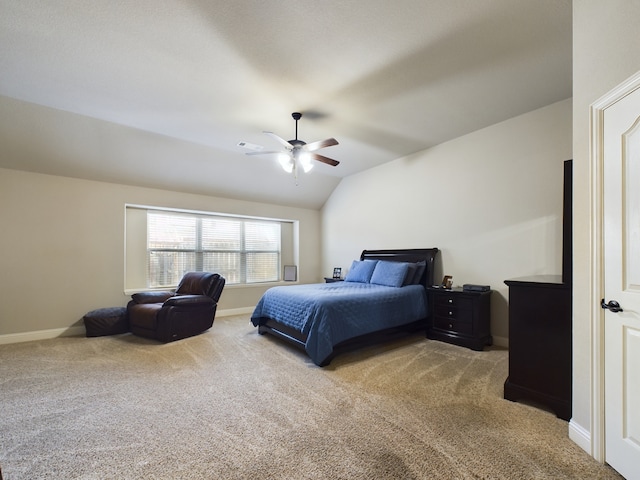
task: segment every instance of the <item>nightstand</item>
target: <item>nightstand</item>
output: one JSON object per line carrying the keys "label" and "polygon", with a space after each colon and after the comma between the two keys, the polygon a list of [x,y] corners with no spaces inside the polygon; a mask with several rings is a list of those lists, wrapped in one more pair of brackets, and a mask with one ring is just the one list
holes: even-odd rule
{"label": "nightstand", "polygon": [[465,291],[461,288],[445,289],[427,288],[431,313],[431,317],[427,327],[426,338],[447,342],[479,351],[483,350],[485,345],[492,345],[492,339],[490,331],[490,301],[491,291],[483,292]]}
{"label": "nightstand", "polygon": [[339,278],[324,277],[325,283],[329,283],[340,282],[344,280],[345,279]]}

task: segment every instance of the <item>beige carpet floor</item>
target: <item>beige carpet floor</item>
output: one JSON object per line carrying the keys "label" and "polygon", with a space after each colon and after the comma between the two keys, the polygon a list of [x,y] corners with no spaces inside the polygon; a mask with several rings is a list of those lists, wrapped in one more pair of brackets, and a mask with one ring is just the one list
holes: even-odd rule
{"label": "beige carpet floor", "polygon": [[246,316],[218,317],[211,330],[202,335],[166,345],[128,335],[95,338],[71,337],[0,346],[0,466],[5,480],[40,479],[520,479],[620,479],[611,468],[599,464],[568,439],[568,423],[541,409],[502,399],[502,387],[507,374],[508,353],[498,348],[478,352],[414,336],[340,355],[326,368],[316,367],[303,353],[267,335],[259,336]]}

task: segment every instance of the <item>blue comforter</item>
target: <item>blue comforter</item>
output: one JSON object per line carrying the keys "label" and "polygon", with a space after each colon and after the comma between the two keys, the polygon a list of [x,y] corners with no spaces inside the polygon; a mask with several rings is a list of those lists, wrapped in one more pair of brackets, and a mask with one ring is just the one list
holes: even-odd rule
{"label": "blue comforter", "polygon": [[252,323],[257,327],[263,318],[270,318],[290,327],[308,336],[305,346],[306,352],[317,365],[323,364],[333,352],[333,347],[343,341],[365,334],[410,323],[427,317],[427,304],[425,288],[420,285],[411,285],[398,288],[365,283],[349,282],[336,282],[332,283],[285,286],[274,287],[267,290],[258,303],[251,318]]}

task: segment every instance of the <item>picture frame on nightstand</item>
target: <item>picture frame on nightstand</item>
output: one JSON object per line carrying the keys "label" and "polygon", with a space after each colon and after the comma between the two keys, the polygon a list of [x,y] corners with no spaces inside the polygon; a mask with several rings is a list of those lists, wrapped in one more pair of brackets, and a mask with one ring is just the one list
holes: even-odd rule
{"label": "picture frame on nightstand", "polygon": [[335,267],[333,270],[333,279],[340,279],[341,277],[341,267]]}

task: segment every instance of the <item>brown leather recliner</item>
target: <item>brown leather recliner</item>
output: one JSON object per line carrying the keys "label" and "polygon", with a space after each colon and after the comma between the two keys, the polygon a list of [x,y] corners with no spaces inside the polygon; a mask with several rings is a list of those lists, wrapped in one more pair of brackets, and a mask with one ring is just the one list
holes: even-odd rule
{"label": "brown leather recliner", "polygon": [[210,328],[213,324],[218,301],[225,284],[225,279],[218,274],[203,272],[190,272],[185,274],[175,292],[163,291],[135,293],[128,304],[127,309],[130,329],[133,334],[158,340],[162,342],[169,342],[200,334]]}

